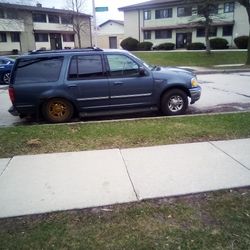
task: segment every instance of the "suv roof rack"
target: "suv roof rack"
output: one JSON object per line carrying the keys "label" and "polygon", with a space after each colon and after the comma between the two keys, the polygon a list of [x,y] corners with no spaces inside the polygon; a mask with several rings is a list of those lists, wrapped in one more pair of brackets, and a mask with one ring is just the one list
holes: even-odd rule
{"label": "suv roof rack", "polygon": [[85,47],[87,48],[73,49],[69,49],[53,50],[34,50],[29,52],[29,54],[40,54],[53,53],[57,53],[74,52],[95,51],[103,51],[103,50],[97,47]]}

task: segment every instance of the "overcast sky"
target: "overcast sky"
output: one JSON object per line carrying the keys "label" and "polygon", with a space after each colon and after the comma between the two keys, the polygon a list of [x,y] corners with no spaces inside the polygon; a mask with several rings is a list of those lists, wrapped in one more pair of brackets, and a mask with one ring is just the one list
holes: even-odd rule
{"label": "overcast sky", "polygon": [[[106,7],[110,8],[108,12],[99,12],[95,15],[97,15],[97,23],[99,24],[109,19],[112,19],[123,20],[123,12],[120,12],[116,9],[119,7],[130,5],[138,3],[148,1],[146,0],[95,0],[95,6],[98,7]],[[35,1],[35,3],[38,2],[43,3],[41,4],[45,7],[66,8],[66,1],[64,0],[53,0],[55,1],[47,0],[37,0],[39,1]],[[92,0],[82,0],[86,2],[86,8],[85,12],[89,13],[87,14],[92,14]]]}

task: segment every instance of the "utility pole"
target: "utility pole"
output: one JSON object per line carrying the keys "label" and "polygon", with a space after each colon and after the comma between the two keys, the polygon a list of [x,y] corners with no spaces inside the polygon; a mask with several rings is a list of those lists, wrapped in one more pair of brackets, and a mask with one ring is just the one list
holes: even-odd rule
{"label": "utility pole", "polygon": [[97,26],[96,15],[95,4],[95,0],[92,0],[93,14],[93,36],[94,46],[97,47]]}

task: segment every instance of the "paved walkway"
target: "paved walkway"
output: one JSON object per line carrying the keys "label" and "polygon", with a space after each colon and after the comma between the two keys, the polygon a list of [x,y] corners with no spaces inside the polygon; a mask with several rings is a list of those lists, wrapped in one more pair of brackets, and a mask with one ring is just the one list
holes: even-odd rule
{"label": "paved walkway", "polygon": [[17,156],[10,159],[0,159],[0,217],[7,217],[41,213],[55,211],[99,206],[138,201],[153,198],[179,195],[237,187],[250,186],[250,139],[237,140],[183,144],[127,149],[118,149],[78,152],[21,156]]}

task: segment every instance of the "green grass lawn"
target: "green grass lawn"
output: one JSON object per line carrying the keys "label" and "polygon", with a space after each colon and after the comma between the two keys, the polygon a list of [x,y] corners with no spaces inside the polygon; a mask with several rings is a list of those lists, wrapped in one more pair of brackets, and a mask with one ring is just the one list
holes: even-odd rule
{"label": "green grass lawn", "polygon": [[176,198],[168,198],[142,202],[133,204],[111,206],[104,208],[98,208],[39,215],[21,217],[0,220],[0,249],[53,249],[120,250],[128,250],[171,249],[176,250],[180,249],[189,250],[240,249],[245,250],[250,249],[250,189],[244,189],[223,191]]}
{"label": "green grass lawn", "polygon": [[160,119],[152,119],[132,121],[104,122],[94,123],[77,123],[57,125],[44,125],[20,126],[0,128],[0,158],[23,154],[31,154],[55,152],[76,151],[113,148],[121,148],[158,145],[213,140],[241,138],[250,137],[250,112],[245,113],[241,113],[217,115],[188,116],[184,117],[164,117]]}
{"label": "green grass lawn", "polygon": [[209,55],[204,52],[133,52],[134,54],[148,63],[153,65],[168,66],[195,66],[212,67],[213,65],[236,64],[245,64],[247,56],[247,52],[233,51],[223,52],[213,52]]}

